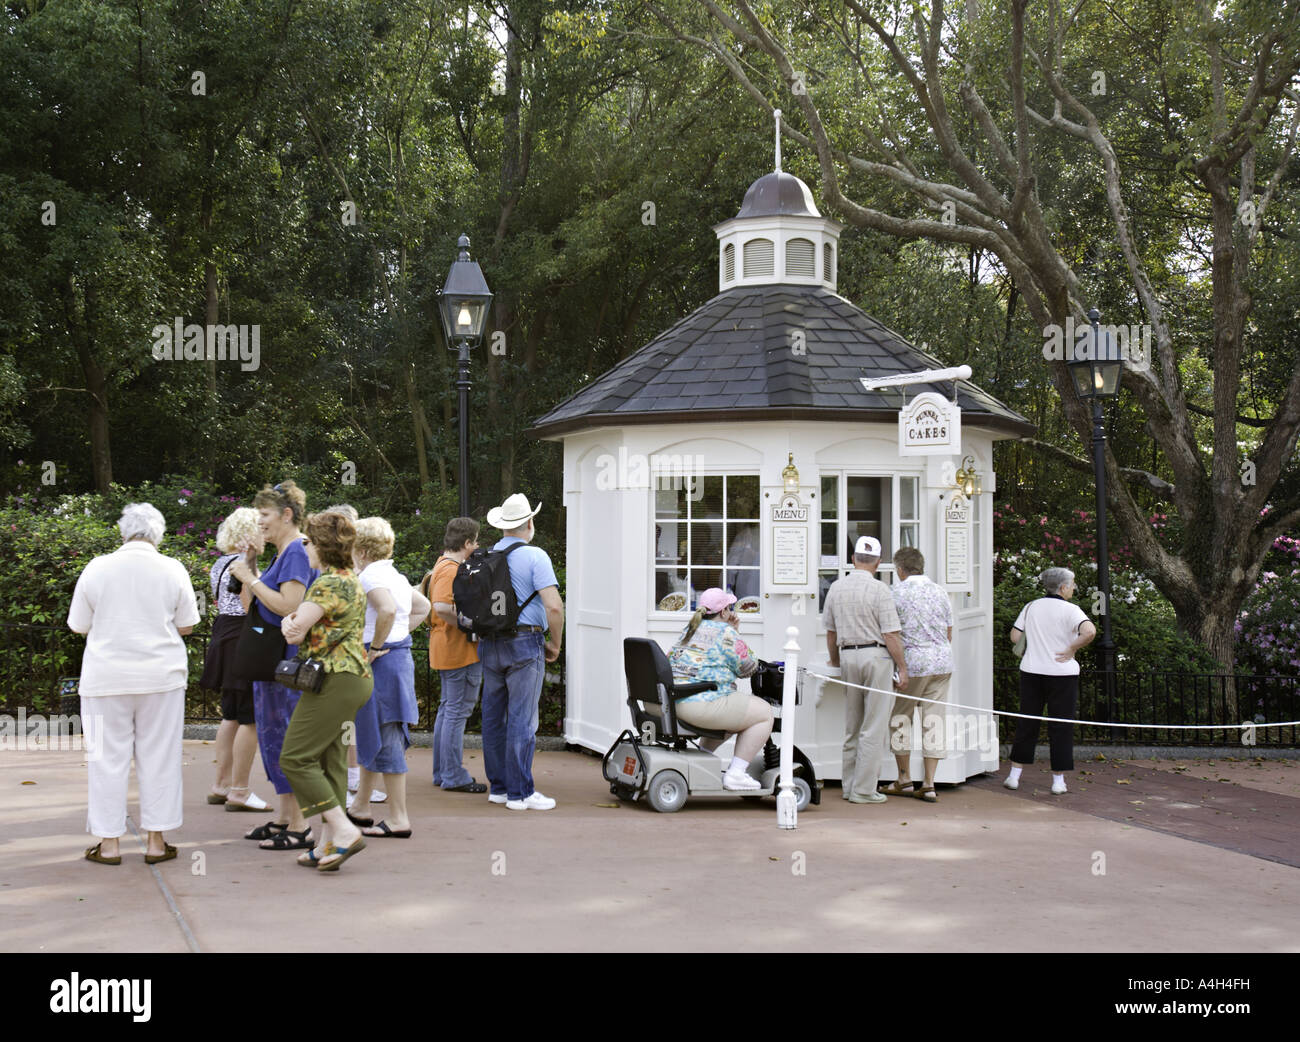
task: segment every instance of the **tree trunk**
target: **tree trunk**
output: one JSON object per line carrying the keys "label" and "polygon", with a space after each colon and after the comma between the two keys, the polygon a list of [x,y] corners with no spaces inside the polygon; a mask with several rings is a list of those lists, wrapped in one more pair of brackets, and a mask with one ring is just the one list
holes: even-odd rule
{"label": "tree trunk", "polygon": [[83,308],[78,308],[75,274],[69,273],[60,288],[67,327],[79,360],[89,401],[87,416],[88,431],[91,443],[91,462],[96,491],[108,493],[113,480],[110,438],[106,372],[95,357],[90,329],[95,309],[93,287],[86,288]]}
{"label": "tree trunk", "polygon": [[[205,260],[204,272],[205,322],[209,330],[218,323],[218,277],[212,233],[214,202],[211,183],[215,161],[215,146],[209,132],[208,147],[208,179],[201,196],[200,226]],[[208,481],[216,483],[218,403],[217,359],[212,358],[205,361],[206,377],[204,416],[201,435],[203,443],[204,467]]]}
{"label": "tree trunk", "polygon": [[403,365],[405,387],[412,424],[420,484],[418,497],[423,498],[427,493],[430,482],[430,474],[425,439],[425,432],[428,426],[423,405],[418,395],[413,364]]}

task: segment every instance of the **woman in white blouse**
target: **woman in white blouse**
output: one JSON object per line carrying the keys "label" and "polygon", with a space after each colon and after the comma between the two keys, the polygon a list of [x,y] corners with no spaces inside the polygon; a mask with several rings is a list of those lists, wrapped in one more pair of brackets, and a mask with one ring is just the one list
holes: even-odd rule
{"label": "woman in white blouse", "polygon": [[[1068,568],[1051,567],[1039,576],[1046,595],[1024,606],[1009,635],[1014,645],[1024,636],[1027,642],[1020,664],[1020,712],[1029,716],[1043,715],[1060,719],[1076,718],[1080,669],[1074,655],[1096,637],[1096,628],[1079,606],[1069,603],[1075,591],[1075,576]],[[1073,770],[1073,723],[1047,723],[1053,779],[1051,793],[1059,795],[1067,792],[1064,773]],[[1013,765],[1003,786],[1017,790],[1023,765],[1033,764],[1040,721],[1019,718],[1010,757]]]}
{"label": "woman in white blouse", "polygon": [[200,621],[193,586],[184,565],[157,552],[166,527],[162,514],[150,504],[127,504],[118,523],[124,544],[114,552],[91,560],[78,579],[68,617],[69,628],[87,637],[79,683],[88,771],[88,830],[99,842],[84,853],[87,860],[102,864],[120,865],[120,837],[125,833],[129,774],[134,758],[139,793],[141,826],[147,833],[145,860],[151,864],[176,858],[176,848],[165,841],[164,833],[182,825],[182,743],[188,663],[183,637]]}
{"label": "woman in white blouse", "polygon": [[[431,609],[430,602],[410,585],[391,560],[396,537],[388,522],[377,516],[358,520],[353,548],[354,565],[367,599],[364,640],[374,676],[374,689],[371,698],[356,715],[356,751],[362,773],[353,805],[359,813],[353,820],[368,837],[409,838],[411,831],[406,802],[405,752],[409,744],[409,725],[418,721],[410,632],[422,623]],[[389,801],[384,820],[376,824],[364,815],[376,777],[382,774]]]}

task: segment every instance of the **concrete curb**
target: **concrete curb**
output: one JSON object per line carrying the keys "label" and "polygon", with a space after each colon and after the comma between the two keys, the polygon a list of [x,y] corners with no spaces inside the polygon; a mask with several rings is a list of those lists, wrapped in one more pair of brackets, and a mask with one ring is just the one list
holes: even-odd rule
{"label": "concrete curb", "polygon": [[[187,724],[184,729],[183,738],[187,740],[215,740],[218,724]],[[569,745],[561,736],[536,736],[536,749],[547,751],[564,751]],[[432,732],[411,731],[409,735],[412,746],[429,748],[432,743]],[[480,734],[466,733],[464,737],[464,749],[482,749],[482,740]]]}
{"label": "concrete curb", "polygon": [[[1238,759],[1300,759],[1300,748],[1259,746],[1134,746],[1109,745],[1074,745],[1075,760],[1088,760],[1100,755],[1113,759],[1213,759],[1234,757]],[[215,740],[217,729],[216,724],[186,724],[183,737],[189,740]],[[536,749],[548,751],[562,751],[570,747],[562,736],[537,736]],[[410,737],[412,746],[430,748],[432,740],[431,732],[412,731]],[[479,734],[465,733],[464,749],[482,749],[482,740]],[[1047,762],[1050,757],[1050,746],[1038,745],[1035,751],[1035,759]],[[1000,760],[1009,760],[1010,743],[1000,745]]]}
{"label": "concrete curb", "polygon": [[[1083,745],[1076,744],[1073,748],[1075,761],[1094,759],[1098,754],[1113,759],[1148,759],[1171,760],[1198,759],[1300,759],[1300,749],[1291,747],[1247,746],[1151,746]],[[1035,761],[1050,761],[1050,745],[1038,745],[1035,750]],[[1001,760],[1008,760],[1011,747],[1010,742],[1000,746]]]}

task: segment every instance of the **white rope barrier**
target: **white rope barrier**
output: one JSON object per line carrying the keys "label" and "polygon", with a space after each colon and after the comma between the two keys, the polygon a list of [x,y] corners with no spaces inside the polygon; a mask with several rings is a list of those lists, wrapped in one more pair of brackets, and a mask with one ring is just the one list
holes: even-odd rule
{"label": "white rope barrier", "polygon": [[948,708],[965,709],[973,712],[1050,722],[1061,722],[1085,726],[1148,729],[1193,730],[1221,730],[1300,726],[1300,720],[1275,723],[1261,723],[1243,722],[1239,724],[1202,725],[1140,724],[1082,720],[1031,715],[972,706],[940,700],[910,696],[904,691],[887,691],[864,685],[850,683],[840,678],[812,672],[804,667],[798,671],[806,676],[839,683],[844,686],[895,697],[910,697],[915,701],[940,705]]}

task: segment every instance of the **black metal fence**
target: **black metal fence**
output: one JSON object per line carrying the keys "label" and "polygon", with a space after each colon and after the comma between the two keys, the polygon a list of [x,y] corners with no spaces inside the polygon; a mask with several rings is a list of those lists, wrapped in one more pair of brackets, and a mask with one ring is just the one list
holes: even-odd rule
{"label": "black metal fence", "polygon": [[[1104,674],[1088,671],[1081,673],[1078,719],[1151,725],[1179,725],[1169,729],[1150,727],[1116,728],[1079,725],[1074,738],[1080,744],[1163,746],[1243,746],[1241,722],[1273,723],[1300,719],[1300,676],[1116,672],[1108,685]],[[62,626],[0,622],[0,702],[9,713],[21,707],[40,713],[71,712],[59,704],[60,679],[78,675],[85,639]],[[214,723],[220,720],[219,694],[200,688],[196,680],[201,674],[209,637],[207,621],[186,639],[190,665],[186,720],[197,723]],[[429,665],[426,627],[414,633],[412,651],[416,666],[416,693],[421,715],[415,730],[431,730],[440,697],[439,674]],[[548,667],[540,711],[539,734],[562,734],[564,710],[563,670],[554,665]],[[994,709],[1016,712],[1019,706],[1019,669],[1012,667],[994,669]],[[1257,728],[1252,737],[1256,748],[1300,747],[1300,727]],[[1000,740],[1010,742],[1014,731],[1015,718],[998,717]],[[477,708],[466,729],[478,731],[479,715]],[[1183,730],[1193,725],[1210,726],[1210,730]]]}
{"label": "black metal fence", "polygon": [[[1300,720],[1300,676],[1116,672],[1108,685],[1104,672],[1081,672],[1077,719],[1149,725],[1178,725],[1170,728],[1146,726],[1118,728],[1081,725],[1075,729],[1075,741],[1080,744],[1166,746],[1239,746],[1248,751],[1251,746],[1243,743],[1242,722],[1271,723]],[[994,679],[994,709],[1019,712],[1019,668],[996,668]],[[1258,727],[1248,737],[1255,747],[1296,747],[1300,742],[1300,727]],[[1016,718],[998,717],[1001,741],[1010,743],[1015,729]],[[1213,727],[1209,730],[1183,730],[1191,726]]]}
{"label": "black metal fence", "polygon": [[[0,623],[0,703],[8,712],[23,707],[32,712],[51,713],[76,711],[59,704],[60,679],[78,676],[85,639],[63,627],[21,623]],[[186,716],[189,723],[218,723],[220,719],[220,694],[201,688],[197,682],[202,672],[210,633],[207,620],[186,639],[189,664]],[[440,698],[439,674],[429,663],[427,626],[412,634],[412,652],[415,663],[415,687],[421,717],[412,730],[431,731]],[[563,672],[556,663],[547,668],[539,714],[539,735],[561,735],[564,712]],[[466,727],[469,732],[479,731],[480,715],[477,706]]]}

